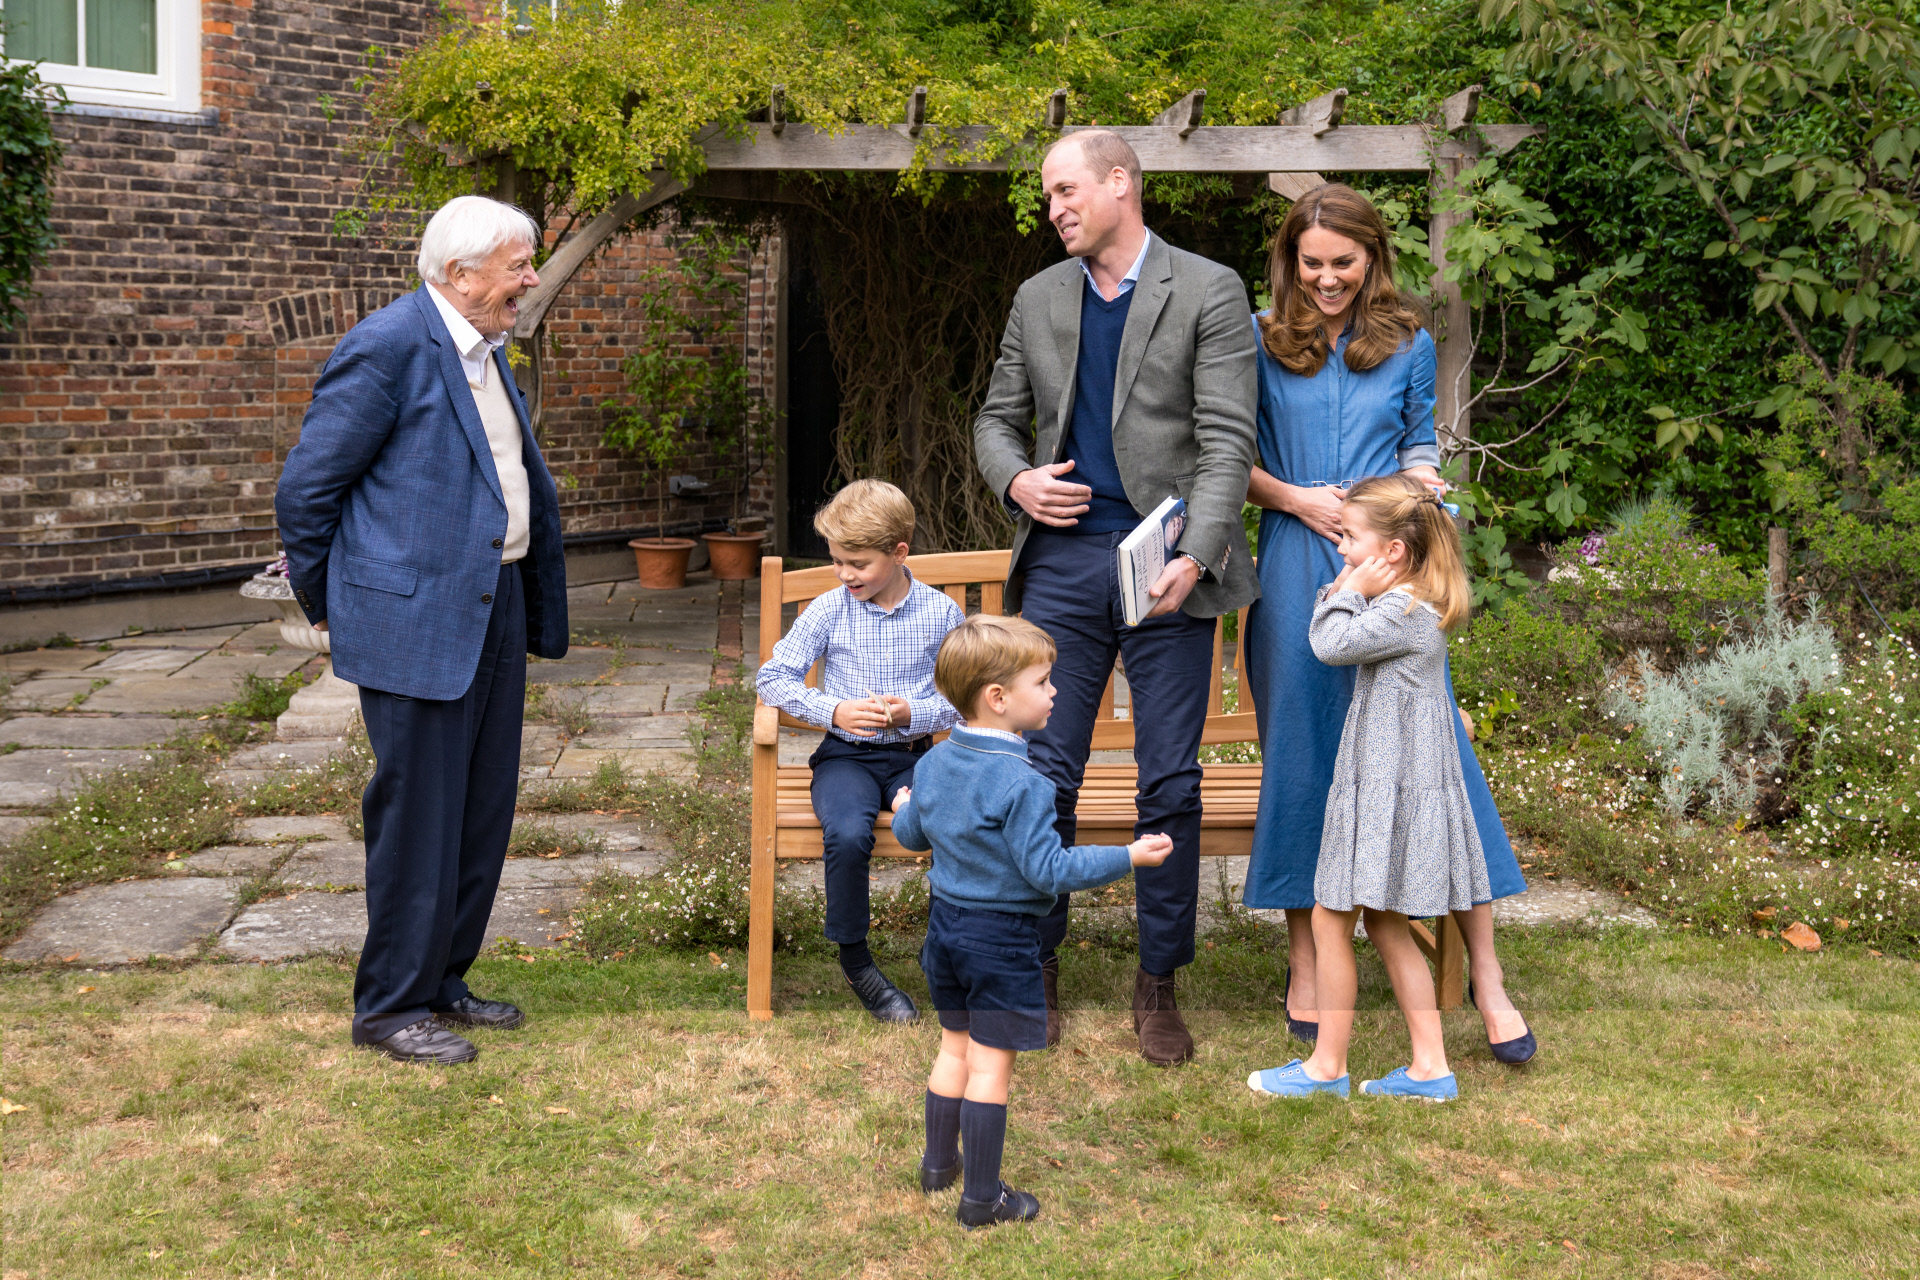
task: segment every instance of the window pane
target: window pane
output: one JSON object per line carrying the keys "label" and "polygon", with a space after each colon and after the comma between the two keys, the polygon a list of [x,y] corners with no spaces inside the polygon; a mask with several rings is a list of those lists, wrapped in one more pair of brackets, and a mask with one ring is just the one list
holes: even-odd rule
{"label": "window pane", "polygon": [[157,55],[155,29],[156,0],[87,0],[87,66],[145,74],[157,73]]}
{"label": "window pane", "polygon": [[6,0],[4,14],[0,14],[6,20],[5,41],[6,56],[11,59],[79,65],[78,30],[78,0]]}

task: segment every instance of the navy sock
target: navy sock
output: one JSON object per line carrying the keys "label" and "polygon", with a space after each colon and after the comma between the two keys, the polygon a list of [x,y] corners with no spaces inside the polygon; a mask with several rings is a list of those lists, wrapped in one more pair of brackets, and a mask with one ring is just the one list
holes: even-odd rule
{"label": "navy sock", "polygon": [[959,1157],[962,1098],[941,1096],[928,1089],[925,1098],[926,1147],[922,1162],[923,1167],[932,1170],[950,1169]]}
{"label": "navy sock", "polygon": [[999,1196],[1000,1172],[1006,1133],[1007,1105],[962,1100],[959,1111],[959,1123],[965,1151],[964,1198],[978,1202],[995,1202]]}
{"label": "navy sock", "polygon": [[874,962],[866,940],[862,940],[857,942],[839,944],[839,961],[844,973],[850,976]]}

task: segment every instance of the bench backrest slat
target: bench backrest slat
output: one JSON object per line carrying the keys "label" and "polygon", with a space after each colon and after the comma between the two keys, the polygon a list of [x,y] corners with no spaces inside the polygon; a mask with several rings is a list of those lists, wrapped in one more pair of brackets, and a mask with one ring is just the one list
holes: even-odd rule
{"label": "bench backrest slat", "polygon": [[[980,612],[997,615],[1003,612],[1003,586],[1010,562],[1010,551],[1000,550],[910,556],[906,563],[918,580],[939,588],[965,612],[969,587],[979,587]],[[760,657],[765,662],[783,633],[783,608],[789,604],[797,605],[796,615],[821,595],[841,587],[830,565],[784,572],[778,557],[765,557],[762,563],[760,630]],[[1239,682],[1239,712],[1224,711],[1225,618],[1215,628],[1207,723],[1203,732],[1203,746],[1257,740],[1257,734],[1241,645],[1235,644],[1232,664]],[[1116,716],[1116,683],[1111,677],[1102,697],[1092,743],[1094,750],[1131,749],[1134,743],[1134,724],[1130,716]],[[808,675],[807,686],[818,688],[822,664],[816,661]],[[1241,609],[1237,619],[1238,635],[1245,636],[1248,610]],[[780,723],[796,727],[809,727],[782,712]]]}

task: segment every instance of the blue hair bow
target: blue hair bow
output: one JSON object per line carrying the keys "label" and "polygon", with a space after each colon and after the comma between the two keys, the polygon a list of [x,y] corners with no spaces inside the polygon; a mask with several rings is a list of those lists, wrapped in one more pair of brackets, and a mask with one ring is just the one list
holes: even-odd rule
{"label": "blue hair bow", "polygon": [[1460,514],[1460,509],[1458,504],[1447,502],[1442,502],[1439,504],[1451,517],[1458,518]]}

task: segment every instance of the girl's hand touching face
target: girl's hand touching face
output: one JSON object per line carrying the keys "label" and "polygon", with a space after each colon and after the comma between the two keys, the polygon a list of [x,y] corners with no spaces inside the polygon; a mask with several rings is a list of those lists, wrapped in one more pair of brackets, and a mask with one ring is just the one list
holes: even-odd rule
{"label": "girl's hand touching face", "polygon": [[1396,567],[1383,557],[1368,557],[1360,566],[1350,568],[1341,576],[1347,579],[1344,589],[1356,591],[1371,600],[1393,586],[1400,576]]}

